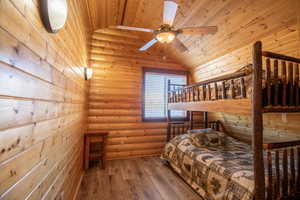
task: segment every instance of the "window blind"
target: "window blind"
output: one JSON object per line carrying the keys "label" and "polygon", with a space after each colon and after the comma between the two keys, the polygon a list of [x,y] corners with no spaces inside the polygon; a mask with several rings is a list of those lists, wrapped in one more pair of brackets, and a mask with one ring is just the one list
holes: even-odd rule
{"label": "window blind", "polygon": [[[171,84],[179,84],[184,85],[187,83],[187,79],[185,75],[178,75],[161,73],[151,72],[145,72],[144,89],[144,119],[167,119],[167,93],[168,81],[170,80]],[[186,111],[172,110],[171,115],[172,118],[177,118],[186,117]]]}

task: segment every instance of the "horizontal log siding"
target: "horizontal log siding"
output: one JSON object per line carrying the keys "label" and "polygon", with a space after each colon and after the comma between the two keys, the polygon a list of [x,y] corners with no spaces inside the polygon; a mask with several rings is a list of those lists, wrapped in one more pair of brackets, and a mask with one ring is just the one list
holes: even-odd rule
{"label": "horizontal log siding", "polygon": [[151,50],[146,52],[140,52],[136,49],[145,43],[142,39],[131,39],[125,31],[123,35],[120,30],[118,36],[108,34],[112,31],[103,31],[103,33],[94,33],[91,43],[91,54],[90,61],[94,71],[93,77],[90,81],[89,103],[88,130],[90,132],[105,131],[109,132],[107,143],[106,154],[107,159],[117,159],[122,158],[155,155],[160,154],[166,140],[166,130],[167,124],[164,122],[142,122],[142,67],[154,67],[158,68],[184,70],[184,68],[168,59],[164,59],[160,56],[151,54]]}
{"label": "horizontal log siding", "polygon": [[38,1],[16,0],[5,0],[0,2],[0,137],[0,199],[36,200],[41,199],[73,199],[77,187],[81,176],[83,172],[82,168],[83,136],[86,118],[86,98],[87,90],[82,71],[78,66],[86,66],[88,59],[88,39],[87,25],[84,20],[86,15],[81,4],[69,3],[69,14],[66,27],[57,34],[48,34],[41,23]]}

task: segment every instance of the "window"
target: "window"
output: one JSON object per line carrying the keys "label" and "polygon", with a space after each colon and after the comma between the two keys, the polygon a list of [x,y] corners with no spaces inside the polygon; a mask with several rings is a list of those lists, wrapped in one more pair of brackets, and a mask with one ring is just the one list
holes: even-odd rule
{"label": "window", "polygon": [[[143,121],[163,121],[167,119],[167,100],[168,80],[173,84],[187,85],[187,77],[186,72],[181,72],[169,70],[163,70],[144,68],[144,84],[143,88],[144,92],[143,107]],[[170,114],[171,118],[186,118],[186,111],[172,110]]]}

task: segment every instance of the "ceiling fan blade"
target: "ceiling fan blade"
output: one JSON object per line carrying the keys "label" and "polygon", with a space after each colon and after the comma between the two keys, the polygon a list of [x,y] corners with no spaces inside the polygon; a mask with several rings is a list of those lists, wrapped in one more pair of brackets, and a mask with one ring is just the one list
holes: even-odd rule
{"label": "ceiling fan blade", "polygon": [[188,51],[187,47],[178,39],[176,37],[171,44],[179,51],[182,52]]}
{"label": "ceiling fan blade", "polygon": [[153,45],[157,42],[157,39],[155,38],[153,39],[139,49],[140,51],[144,51],[151,47]]}
{"label": "ceiling fan blade", "polygon": [[200,27],[189,27],[180,29],[179,32],[183,34],[214,34],[216,33],[218,29],[217,26],[202,26]]}
{"label": "ceiling fan blade", "polygon": [[175,18],[178,6],[177,3],[176,3],[172,1],[164,1],[164,5],[163,18],[163,23],[172,26]]}
{"label": "ceiling fan blade", "polygon": [[151,29],[143,28],[131,27],[118,25],[116,26],[110,26],[110,28],[114,28],[126,30],[138,31],[147,32],[153,32],[155,31]]}

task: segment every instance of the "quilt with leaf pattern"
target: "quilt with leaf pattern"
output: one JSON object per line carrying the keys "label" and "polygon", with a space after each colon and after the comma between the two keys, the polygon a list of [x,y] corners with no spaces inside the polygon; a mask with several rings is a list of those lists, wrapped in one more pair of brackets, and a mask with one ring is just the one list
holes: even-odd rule
{"label": "quilt with leaf pattern", "polygon": [[252,162],[252,154],[250,146],[237,140],[225,135],[224,133],[215,131],[211,129],[204,129],[181,135],[176,137],[167,143],[161,157],[164,160],[168,161],[169,163],[176,172],[206,200],[253,200],[254,178]]}

